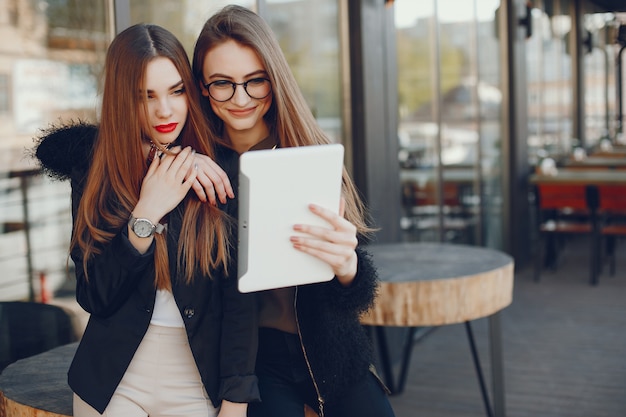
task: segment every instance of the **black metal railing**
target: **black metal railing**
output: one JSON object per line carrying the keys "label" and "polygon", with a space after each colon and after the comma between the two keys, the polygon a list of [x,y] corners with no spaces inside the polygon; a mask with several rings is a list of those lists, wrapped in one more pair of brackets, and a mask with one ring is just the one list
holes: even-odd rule
{"label": "black metal railing", "polygon": [[27,299],[32,301],[45,299],[47,292],[53,291],[66,277],[67,254],[71,225],[70,193],[69,184],[49,179],[43,175],[40,169],[26,169],[4,172],[0,172],[0,249],[0,298],[6,300]]}

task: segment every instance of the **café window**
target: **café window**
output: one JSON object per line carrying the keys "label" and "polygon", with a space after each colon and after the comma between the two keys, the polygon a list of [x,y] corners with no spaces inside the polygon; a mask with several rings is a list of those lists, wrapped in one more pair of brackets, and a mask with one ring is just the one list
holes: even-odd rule
{"label": "caf\u00e9 window", "polygon": [[339,17],[337,0],[313,0],[293,2],[281,0],[267,0],[265,18],[275,33],[297,81],[318,123],[334,142],[342,142],[343,123],[341,106],[342,94],[340,59]]}
{"label": "caf\u00e9 window", "polygon": [[0,246],[4,248],[0,258],[0,269],[6,273],[0,278],[0,300],[27,299],[40,294],[39,274],[44,273],[47,291],[55,291],[66,281],[68,274],[67,256],[71,229],[70,191],[68,182],[56,181],[37,173],[35,161],[27,156],[35,138],[51,125],[73,121],[96,122],[98,109],[98,93],[105,53],[111,38],[111,1],[93,0],[71,0],[21,1],[14,0],[0,2],[0,28],[3,34],[0,55],[0,113],[3,123],[0,140],[3,151],[0,155]]}
{"label": "caf\u00e9 window", "polygon": [[[160,25],[172,32],[182,43],[191,59],[196,39],[202,27],[208,18],[218,10],[228,4],[237,4],[254,10],[253,0],[236,1],[228,0],[198,0],[182,2],[178,0],[134,0],[128,4],[120,7],[121,14],[128,14],[128,25],[145,22]],[[124,22],[116,22],[118,33],[122,28]]]}
{"label": "caf\u00e9 window", "polygon": [[502,170],[501,105],[502,99],[498,47],[494,19],[500,1],[470,1],[462,3],[449,0],[438,0],[416,3],[411,0],[396,0],[394,4],[398,61],[399,128],[398,133],[400,176],[402,191],[401,197],[403,212],[400,222],[403,241],[443,241],[497,247],[501,246],[502,222],[501,215],[502,189],[500,183]]}

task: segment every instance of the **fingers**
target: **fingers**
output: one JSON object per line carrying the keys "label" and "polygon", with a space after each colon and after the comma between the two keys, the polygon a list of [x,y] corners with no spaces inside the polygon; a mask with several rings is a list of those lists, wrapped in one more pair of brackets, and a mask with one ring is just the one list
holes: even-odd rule
{"label": "fingers", "polygon": [[215,205],[215,200],[214,193],[212,199],[209,198],[206,191],[205,192],[205,188],[201,183],[199,179],[198,180],[199,174],[192,186],[192,188],[200,200],[200,201],[205,202],[209,202],[210,204]]}
{"label": "fingers", "polygon": [[197,173],[194,163],[194,151],[189,147],[176,154],[163,155],[162,159],[156,158],[151,164],[145,177],[142,182],[139,199],[137,206],[141,208],[142,212],[149,213],[156,218],[160,218],[174,208],[184,199],[192,185],[196,181]]}
{"label": "fingers", "polygon": [[224,202],[226,201],[226,197],[233,199],[235,196],[233,189],[227,174],[220,166],[209,158],[206,158],[211,162],[211,166],[213,169],[214,176],[213,183],[217,185],[218,194],[224,198]]}
{"label": "fingers", "polygon": [[191,176],[191,170],[185,171],[189,174],[185,177],[185,183],[191,180],[190,186],[202,202],[208,202],[213,205],[217,205],[217,202],[226,203],[228,198],[234,198],[234,192],[227,174],[218,164],[206,155],[198,154],[189,148],[182,150],[178,147],[172,149],[173,154],[164,156],[161,162],[165,169],[184,170],[191,166],[191,161],[187,160],[190,156],[190,151],[193,161],[193,167],[195,172],[193,178]]}
{"label": "fingers", "polygon": [[[316,226],[300,224],[294,226],[294,230],[304,232],[325,240],[339,243],[343,242],[347,244],[356,246],[357,242],[356,233],[357,231],[355,226],[343,217],[343,214],[338,214],[326,208],[313,204],[308,207],[312,212],[320,217],[329,223],[331,228],[320,227]],[[345,211],[345,201],[342,197],[340,206],[343,206],[344,210],[339,211]]]}
{"label": "fingers", "polygon": [[189,190],[196,180],[197,174],[197,169],[194,164],[195,151],[190,147],[186,147],[186,148],[176,153],[172,154],[164,155],[158,164],[159,165],[156,172],[161,178],[161,180],[167,183],[171,183],[170,186],[174,186],[178,184],[185,185],[184,189]]}
{"label": "fingers", "polygon": [[168,170],[173,174],[176,180],[180,180],[183,183],[189,183],[190,188],[196,178],[197,174],[197,169],[194,169],[195,150],[190,147],[187,147],[179,153],[175,155],[168,155],[166,159],[171,160]]}
{"label": "fingers", "polygon": [[190,189],[197,180],[198,167],[195,161],[195,150],[188,147],[189,153],[185,157],[177,171],[177,177],[182,177],[182,183],[186,185],[187,191]]}
{"label": "fingers", "polygon": [[208,202],[213,205],[216,205],[218,200],[225,204],[227,200],[227,196],[223,186],[220,182],[221,181],[213,170],[202,162],[198,164],[199,167],[197,180],[193,187],[201,201]]}
{"label": "fingers", "polygon": [[199,165],[198,178],[198,184],[194,184],[194,189],[202,201],[208,201],[212,204],[216,204],[218,199],[221,203],[226,203],[228,198],[234,198],[234,193],[228,177],[225,171],[214,161],[206,155],[196,154],[196,161]]}
{"label": "fingers", "polygon": [[290,238],[294,248],[318,258],[331,266],[335,274],[342,283],[347,284],[353,279],[356,273],[357,261],[355,250],[358,244],[356,226],[338,214],[316,205],[311,205],[310,210],[328,222],[331,227],[316,226],[304,224],[298,224],[293,226],[293,230],[301,233]]}
{"label": "fingers", "polygon": [[356,275],[358,262],[355,249],[352,245],[348,244],[335,243],[301,236],[292,236],[291,241],[294,248],[317,258],[330,265],[335,275],[343,284],[348,285]]}
{"label": "fingers", "polygon": [[[201,182],[201,175],[200,168],[196,159],[196,154],[194,150],[189,147],[183,150],[179,147],[175,147],[169,150],[174,154],[163,156],[163,163],[170,168],[167,169],[177,169],[189,166],[184,182],[190,185],[201,201],[205,202],[209,201],[208,194]],[[174,165],[174,161],[179,160],[179,165]],[[215,204],[215,197],[211,203]],[[186,160],[191,156],[191,160]]]}

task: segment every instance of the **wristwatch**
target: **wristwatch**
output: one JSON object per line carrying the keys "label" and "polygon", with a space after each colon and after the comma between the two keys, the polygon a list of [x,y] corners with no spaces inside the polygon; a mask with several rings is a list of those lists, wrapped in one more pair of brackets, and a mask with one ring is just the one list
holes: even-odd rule
{"label": "wristwatch", "polygon": [[155,233],[162,233],[165,226],[159,223],[156,225],[149,220],[145,218],[137,218],[131,213],[128,224],[131,229],[137,237],[144,238],[150,237]]}

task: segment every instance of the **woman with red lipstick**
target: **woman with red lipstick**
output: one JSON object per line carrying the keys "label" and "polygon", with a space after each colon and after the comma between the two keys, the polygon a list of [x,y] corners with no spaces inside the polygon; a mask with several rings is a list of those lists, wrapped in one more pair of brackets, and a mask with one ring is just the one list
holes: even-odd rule
{"label": "woman with red lipstick", "polygon": [[[373,371],[373,357],[371,343],[359,321],[359,316],[373,304],[377,283],[376,271],[366,251],[357,243],[371,231],[366,222],[365,210],[351,179],[344,169],[341,217],[322,207],[314,206],[310,210],[330,223],[332,229],[303,225],[294,225],[294,230],[302,233],[292,238],[293,247],[331,264],[336,277],[329,282],[259,292],[259,345],[256,368],[262,402],[250,404],[248,415],[252,417],[304,417],[305,404],[315,410],[321,417],[390,417],[394,415],[384,387]],[[331,142],[317,124],[300,91],[277,41],[268,25],[254,12],[239,6],[227,6],[206,22],[196,42],[193,60],[193,72],[206,99],[204,110],[215,136],[219,137],[223,149],[217,154],[218,161],[231,177],[231,183],[237,184],[237,155],[250,150],[326,144]]]}
{"label": "woman with red lipstick", "polygon": [[238,293],[235,279],[226,276],[234,270],[229,251],[232,226],[221,208],[203,202],[202,194],[191,188],[206,180],[208,160],[215,155],[208,139],[211,135],[200,106],[200,98],[185,50],[172,34],[159,26],[140,24],[124,30],[112,42],[107,53],[100,125],[72,125],[49,132],[37,146],[36,155],[45,169],[57,178],[71,179],[73,226],[70,255],[76,266],[76,298],[91,316],[68,373],[68,382],[74,394],[74,417],[118,416],[245,417],[248,403],[259,399],[254,363],[257,341],[255,296]]}

